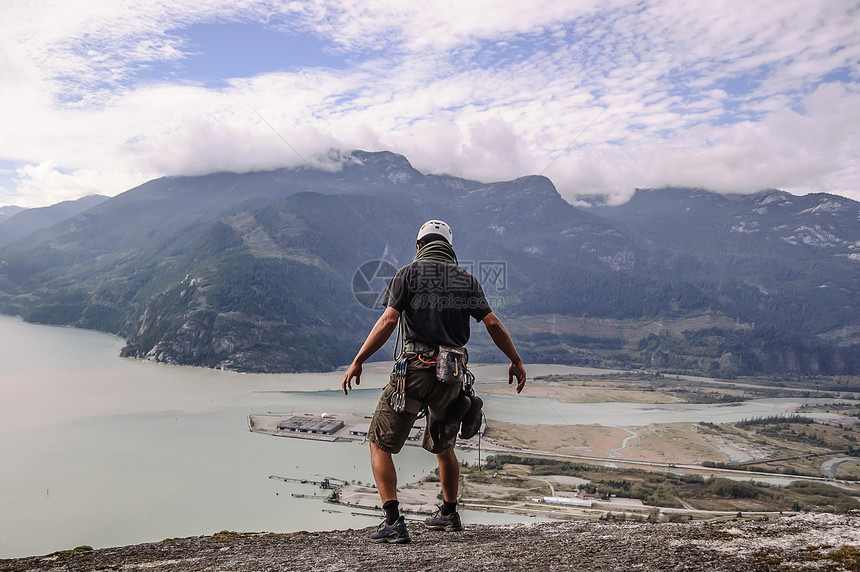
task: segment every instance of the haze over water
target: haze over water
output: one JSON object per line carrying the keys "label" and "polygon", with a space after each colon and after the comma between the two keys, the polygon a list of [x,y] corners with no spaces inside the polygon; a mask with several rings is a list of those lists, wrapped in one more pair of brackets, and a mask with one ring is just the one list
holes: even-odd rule
{"label": "haze over water", "polygon": [[[97,547],[131,544],[173,537],[209,534],[222,530],[269,531],[324,530],[377,525],[379,518],[321,511],[338,508],[315,500],[291,498],[291,493],[318,494],[315,487],[270,480],[269,475],[314,479],[325,477],[371,482],[367,445],[356,443],[321,443],[249,433],[246,417],[252,413],[304,411],[346,411],[369,416],[388,377],[389,363],[367,365],[362,389],[344,397],[340,391],[341,373],[270,375],[247,375],[184,367],[170,367],[116,357],[123,340],[97,332],[31,325],[12,317],[0,316],[0,463],[0,558],[42,554],[86,544]],[[536,398],[487,395],[485,410],[491,419],[523,423],[634,425],[675,421],[728,421],[779,413],[809,400],[760,400],[729,408],[700,405],[568,404]],[[417,447],[406,447],[396,458],[401,484],[416,480],[434,468],[436,458]],[[477,366],[478,384],[505,378],[505,366]],[[514,522],[524,517],[467,512],[465,522]],[[530,366],[530,376],[584,370],[560,366]],[[458,451],[459,458],[474,462],[476,454]]]}

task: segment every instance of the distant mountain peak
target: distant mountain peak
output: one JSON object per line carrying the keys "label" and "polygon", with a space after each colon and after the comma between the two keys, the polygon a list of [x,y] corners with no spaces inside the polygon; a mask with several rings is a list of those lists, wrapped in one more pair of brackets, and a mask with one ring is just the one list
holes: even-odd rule
{"label": "distant mountain peak", "polygon": [[0,216],[0,242],[0,246],[7,244],[24,237],[38,230],[46,228],[77,215],[109,199],[105,195],[91,194],[75,200],[64,201],[50,206],[28,209],[17,208],[17,211],[8,209],[15,214],[5,219]]}
{"label": "distant mountain peak", "polygon": [[557,194],[558,191],[550,179],[542,175],[527,175],[515,179],[514,182],[522,184],[527,184],[550,189]]}
{"label": "distant mountain peak", "polygon": [[424,175],[415,169],[405,156],[388,151],[374,152],[355,150],[350,154],[353,160],[344,164],[344,173],[348,172],[351,168],[360,167],[369,171],[368,175],[374,172],[380,173],[382,179],[397,185],[408,183],[421,179]]}
{"label": "distant mountain peak", "polygon": [[27,210],[23,207],[21,207],[10,205],[0,207],[0,223],[1,223],[11,218],[15,215],[24,210]]}
{"label": "distant mountain peak", "polygon": [[763,206],[772,204],[780,206],[787,206],[793,204],[792,200],[793,196],[790,194],[784,191],[773,189],[762,191],[756,194],[756,202]]}
{"label": "distant mountain peak", "polygon": [[405,156],[389,151],[375,151],[353,150],[349,155],[366,165],[370,165],[384,163],[399,163],[406,167],[412,168],[412,166]]}
{"label": "distant mountain peak", "polygon": [[835,195],[825,194],[814,195],[818,200],[817,204],[801,211],[800,214],[813,214],[817,215],[828,214],[833,214],[848,211],[853,207],[856,209],[857,204],[847,199]]}
{"label": "distant mountain peak", "polygon": [[353,150],[350,154],[352,162],[367,168],[402,169],[417,172],[406,157],[402,155],[387,151],[372,152],[359,150]]}

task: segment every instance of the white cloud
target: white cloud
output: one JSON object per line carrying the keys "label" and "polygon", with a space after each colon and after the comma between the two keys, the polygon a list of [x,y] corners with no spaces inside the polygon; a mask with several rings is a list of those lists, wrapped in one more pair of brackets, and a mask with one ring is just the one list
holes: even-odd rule
{"label": "white cloud", "polygon": [[[17,170],[17,186],[15,199],[7,201],[23,207],[36,207],[79,198],[86,195],[97,194],[113,195],[143,183],[147,179],[143,174],[129,170],[110,170],[81,169],[69,172],[62,172],[53,161],[47,160],[37,164],[23,166]],[[5,190],[0,189],[0,198],[11,198]]]}
{"label": "white cloud", "polygon": [[219,171],[231,171],[242,172],[258,170],[268,170],[286,166],[301,166],[307,161],[315,167],[325,167],[325,153],[343,146],[336,139],[309,126],[287,132],[275,131],[256,133],[248,128],[237,129],[229,126],[216,126],[207,122],[191,119],[173,134],[159,140],[157,145],[141,145],[141,164],[156,172],[164,172],[188,175],[199,175]]}
{"label": "white cloud", "polygon": [[722,192],[751,192],[774,187],[798,193],[815,192],[836,192],[860,201],[860,179],[855,142],[860,135],[860,94],[850,93],[836,85],[825,85],[803,100],[807,111],[803,114],[785,108],[771,112],[759,123],[748,122],[715,127],[701,125],[680,131],[656,144],[640,142],[634,145],[589,147],[577,159],[560,167],[553,166],[547,174],[566,192],[568,198],[615,188],[620,199],[629,197],[634,187],[656,187],[670,185],[705,187]]}
{"label": "white cloud", "polygon": [[[305,1],[147,0],[107,3],[94,0],[71,3],[8,1],[0,27],[0,130],[0,159],[19,166],[17,197],[7,187],[0,200],[41,204],[90,192],[113,193],[162,174],[195,174],[217,170],[250,170],[300,164],[337,147],[401,152],[422,170],[494,181],[545,171],[566,198],[601,192],[622,199],[638,187],[680,184],[742,193],[772,186],[796,192],[829,191],[860,199],[860,170],[857,63],[860,59],[859,16],[850,3],[777,0],[743,3],[666,0],[643,2],[472,1],[332,0]],[[145,83],[134,80],[137,70],[183,60],[190,48],[182,30],[195,22],[258,21],[294,33],[312,33],[346,56],[344,69],[308,68],[225,80],[218,88],[185,81]]]}

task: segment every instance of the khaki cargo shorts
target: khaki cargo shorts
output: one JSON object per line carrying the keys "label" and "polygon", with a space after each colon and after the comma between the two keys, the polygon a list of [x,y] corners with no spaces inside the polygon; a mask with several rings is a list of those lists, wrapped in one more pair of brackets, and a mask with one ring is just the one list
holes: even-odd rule
{"label": "khaki cargo shorts", "polygon": [[[437,380],[435,365],[422,363],[416,358],[412,358],[407,361],[406,384],[406,396],[427,406],[427,429],[436,421],[444,422],[446,408],[460,395],[460,384],[446,384]],[[390,382],[384,389],[376,408],[368,432],[368,439],[382,450],[394,454],[398,453],[404,444],[418,416],[418,411],[395,412],[391,407],[389,399],[396,387]],[[433,454],[443,453],[453,449],[456,443],[456,434],[442,442],[436,441],[429,430],[425,430],[422,447]]]}

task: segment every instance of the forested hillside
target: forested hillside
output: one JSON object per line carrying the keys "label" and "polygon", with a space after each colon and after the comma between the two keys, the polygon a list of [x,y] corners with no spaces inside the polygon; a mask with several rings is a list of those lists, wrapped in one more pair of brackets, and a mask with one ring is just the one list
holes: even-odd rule
{"label": "forested hillside", "polygon": [[[452,224],[459,259],[480,278],[495,309],[516,334],[527,360],[706,372],[726,376],[766,372],[847,374],[860,372],[860,204],[830,195],[793,196],[775,190],[735,197],[687,189],[640,190],[626,206],[579,209],[564,201],[547,178],[531,177],[490,184],[417,172],[403,157],[389,153],[352,152],[333,172],[300,169],[157,179],[131,190],[0,249],[0,310],[32,321],[99,329],[127,337],[125,355],[165,362],[248,371],[330,370],[349,361],[381,310],[366,308],[357,292],[357,270],[367,261],[382,260],[397,268],[412,259],[416,229],[428,218],[441,218]],[[473,355],[484,360],[502,359],[478,334]],[[382,276],[360,288],[384,288]]]}

